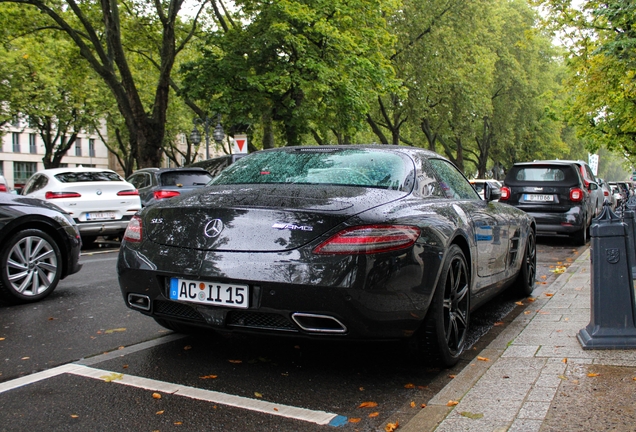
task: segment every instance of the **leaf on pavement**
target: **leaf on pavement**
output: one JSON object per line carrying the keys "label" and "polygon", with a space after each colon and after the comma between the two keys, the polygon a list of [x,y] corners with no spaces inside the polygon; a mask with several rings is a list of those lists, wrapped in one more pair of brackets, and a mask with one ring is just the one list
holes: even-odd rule
{"label": "leaf on pavement", "polygon": [[359,405],[358,408],[371,408],[376,407],[379,405],[375,402],[369,401],[365,402],[364,402]]}
{"label": "leaf on pavement", "polygon": [[479,361],[483,361],[486,362],[490,361],[490,359],[485,357],[478,356],[477,358]]}
{"label": "leaf on pavement", "polygon": [[70,417],[73,418],[79,418],[79,415],[73,414],[71,414]]}
{"label": "leaf on pavement", "polygon": [[524,305],[523,302],[519,301],[515,302],[516,305],[522,306]]}
{"label": "leaf on pavement", "polygon": [[563,358],[562,363],[567,363],[568,361],[568,359],[567,358]]}
{"label": "leaf on pavement", "polygon": [[359,423],[361,420],[361,418],[349,418],[348,421],[350,423]]}
{"label": "leaf on pavement", "polygon": [[118,380],[123,379],[124,375],[119,373],[113,373],[115,372],[111,373],[111,374],[99,377],[102,379],[106,382],[111,382],[115,380]]}
{"label": "leaf on pavement", "polygon": [[416,405],[414,401],[410,401],[412,402],[410,404],[411,408],[415,408]]}
{"label": "leaf on pavement", "polygon": [[502,321],[498,321],[493,324],[495,326],[500,326],[504,325],[504,322]]}
{"label": "leaf on pavement", "polygon": [[446,405],[446,406],[450,406],[449,407],[458,405],[460,403],[457,401],[449,400]]}
{"label": "leaf on pavement", "polygon": [[408,389],[412,389],[416,387],[415,386],[413,383],[409,383],[405,385],[404,384],[404,388]]}
{"label": "leaf on pavement", "polygon": [[596,377],[600,375],[599,373],[588,373],[587,376],[590,377]]}
{"label": "leaf on pavement", "polygon": [[263,396],[262,394],[258,392],[254,392],[255,397],[260,398],[264,397]]}
{"label": "leaf on pavement", "polygon": [[233,364],[241,364],[242,362],[242,360],[234,360],[231,359],[227,361]]}
{"label": "leaf on pavement", "polygon": [[215,379],[219,376],[215,375],[208,375],[204,376],[200,376],[200,379]]}
{"label": "leaf on pavement", "polygon": [[152,394],[152,398],[155,399],[161,399],[162,397],[163,396],[159,393],[156,392]]}
{"label": "leaf on pavement", "polygon": [[106,334],[112,334],[116,332],[125,332],[126,330],[126,328],[116,328],[114,329],[110,329],[103,332]]}
{"label": "leaf on pavement", "polygon": [[186,350],[190,350],[193,348],[189,345],[187,345],[182,349]]}
{"label": "leaf on pavement", "polygon": [[163,410],[159,410],[161,411],[157,411],[156,414],[156,415],[160,415],[164,414],[165,411]]}
{"label": "leaf on pavement", "polygon": [[369,414],[368,417],[373,418],[377,417],[379,416],[379,412],[373,412]]}
{"label": "leaf on pavement", "polygon": [[399,426],[399,422],[397,421],[394,423],[388,423],[385,427],[385,432],[392,432],[396,430]]}
{"label": "leaf on pavement", "polygon": [[473,413],[464,411],[464,412],[459,413],[464,417],[466,417],[472,419],[480,419],[484,417],[484,414],[480,413]]}
{"label": "leaf on pavement", "polygon": [[552,293],[545,293],[546,298],[547,297],[551,297],[555,295]]}

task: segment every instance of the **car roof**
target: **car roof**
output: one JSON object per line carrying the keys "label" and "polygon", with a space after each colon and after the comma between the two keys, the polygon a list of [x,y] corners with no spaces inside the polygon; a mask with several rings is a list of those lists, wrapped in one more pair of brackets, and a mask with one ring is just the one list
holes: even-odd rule
{"label": "car roof", "polygon": [[38,173],[48,173],[54,175],[59,173],[74,172],[104,172],[102,171],[116,172],[112,170],[107,168],[82,167],[67,167],[65,168],[54,168],[46,169],[38,171]]}

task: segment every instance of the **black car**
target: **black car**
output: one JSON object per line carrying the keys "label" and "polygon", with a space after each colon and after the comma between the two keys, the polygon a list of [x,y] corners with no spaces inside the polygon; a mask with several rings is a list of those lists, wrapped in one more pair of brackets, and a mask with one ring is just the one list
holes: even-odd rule
{"label": "black car", "polygon": [[52,293],[60,280],[79,271],[81,267],[79,260],[81,244],[79,232],[72,217],[55,205],[41,200],[4,193],[0,195],[0,299],[12,304],[34,302],[40,300]]}
{"label": "black car", "polygon": [[[568,234],[578,246],[586,244],[592,219],[596,214],[596,199],[587,187],[578,165],[572,162],[562,161],[534,161],[536,162],[517,163],[509,170],[504,181],[500,201],[516,207],[530,214],[536,221],[538,234]],[[589,183],[590,188],[597,188],[596,183]]]}
{"label": "black car", "polygon": [[338,339],[377,340],[409,339],[418,352],[449,366],[457,362],[465,346],[470,311],[511,284],[527,296],[534,288],[536,257],[534,221],[527,213],[491,200],[499,197],[489,189],[483,201],[460,171],[444,157],[425,150],[407,147],[354,145],[350,146],[288,147],[255,152],[228,167],[206,187],[191,194],[144,208],[131,222],[121,246],[118,262],[119,283],[127,306],[152,317],[163,326],[181,332],[200,326],[215,330]]}
{"label": "black car", "polygon": [[206,185],[213,177],[207,171],[202,168],[145,168],[136,171],[127,178],[127,181],[134,185],[138,190],[141,200],[142,206],[146,206],[161,200],[175,197],[192,190]]}
{"label": "black car", "polygon": [[209,172],[214,178],[219,174],[226,168],[238,160],[248,155],[240,152],[239,154],[234,154],[221,156],[197,162],[190,165],[187,167],[195,167],[202,168]]}

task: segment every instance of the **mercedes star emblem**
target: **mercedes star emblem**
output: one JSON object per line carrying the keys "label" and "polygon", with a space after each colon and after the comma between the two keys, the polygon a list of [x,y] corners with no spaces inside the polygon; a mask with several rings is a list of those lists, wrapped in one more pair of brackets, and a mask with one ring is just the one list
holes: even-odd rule
{"label": "mercedes star emblem", "polygon": [[210,238],[214,238],[219,236],[222,231],[224,227],[224,226],[223,222],[219,219],[215,219],[210,221],[206,224],[204,231],[205,236]]}

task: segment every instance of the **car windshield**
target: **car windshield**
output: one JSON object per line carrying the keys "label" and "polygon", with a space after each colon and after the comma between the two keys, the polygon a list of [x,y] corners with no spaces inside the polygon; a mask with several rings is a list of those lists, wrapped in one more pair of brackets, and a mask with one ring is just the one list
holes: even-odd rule
{"label": "car windshield", "polygon": [[161,174],[161,182],[162,186],[202,186],[207,184],[212,178],[212,176],[206,172],[201,173],[199,172],[169,172]]}
{"label": "car windshield", "polygon": [[66,172],[54,175],[56,179],[63,183],[93,182],[116,181],[124,181],[118,174],[114,172],[104,171],[88,171],[86,172]]}
{"label": "car windshield", "polygon": [[558,168],[550,167],[534,167],[530,168],[523,168],[519,169],[516,175],[516,180],[539,181],[561,181],[565,179],[565,175],[562,169]]}
{"label": "car windshield", "polygon": [[317,149],[302,149],[260,152],[241,159],[219,174],[210,184],[325,184],[370,187],[394,190],[405,190],[405,182],[413,171],[413,164],[406,157],[390,151],[366,149]]}

